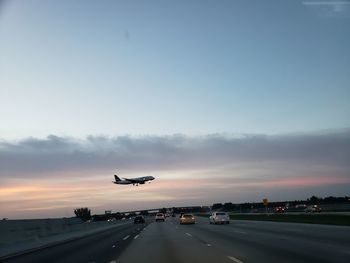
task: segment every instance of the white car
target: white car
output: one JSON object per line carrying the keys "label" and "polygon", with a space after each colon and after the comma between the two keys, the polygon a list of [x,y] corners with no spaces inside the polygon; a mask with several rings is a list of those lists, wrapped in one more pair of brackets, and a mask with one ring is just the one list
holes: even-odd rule
{"label": "white car", "polygon": [[165,219],[165,215],[162,213],[157,213],[155,217],[155,221],[157,222],[158,221],[163,221],[164,223]]}
{"label": "white car", "polygon": [[211,216],[209,218],[210,224],[228,224],[230,223],[230,219],[228,214],[224,212],[213,212]]}
{"label": "white car", "polygon": [[319,213],[321,212],[321,208],[317,205],[311,205],[307,207],[304,211],[307,213],[314,213],[318,212]]}

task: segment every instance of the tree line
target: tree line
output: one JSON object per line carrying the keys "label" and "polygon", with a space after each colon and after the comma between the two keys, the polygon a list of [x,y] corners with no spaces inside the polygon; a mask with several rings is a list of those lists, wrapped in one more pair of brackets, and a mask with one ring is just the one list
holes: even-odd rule
{"label": "tree line", "polygon": [[[276,202],[270,202],[267,206],[273,207],[284,206],[288,206],[292,208],[298,205],[311,205],[318,204],[316,205],[329,204],[341,204],[350,203],[350,196],[338,197],[331,196],[322,198],[316,196],[312,196],[305,200],[284,201]],[[231,202],[224,203],[214,203],[212,206],[212,210],[235,211],[250,211],[253,209],[264,209],[265,205],[261,202],[251,202],[241,203],[235,204]]]}

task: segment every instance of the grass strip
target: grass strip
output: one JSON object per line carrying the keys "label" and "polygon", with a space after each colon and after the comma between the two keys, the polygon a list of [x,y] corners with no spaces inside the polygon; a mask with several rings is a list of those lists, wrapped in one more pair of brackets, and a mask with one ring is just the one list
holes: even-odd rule
{"label": "grass strip", "polygon": [[[289,214],[252,214],[254,215],[246,214],[231,214],[230,217],[231,220],[246,220],[265,221],[284,222],[301,223],[320,224],[337,225],[350,226],[350,216],[348,215],[321,214],[295,214],[297,215]],[[207,214],[197,214],[197,216],[208,217],[210,216]]]}

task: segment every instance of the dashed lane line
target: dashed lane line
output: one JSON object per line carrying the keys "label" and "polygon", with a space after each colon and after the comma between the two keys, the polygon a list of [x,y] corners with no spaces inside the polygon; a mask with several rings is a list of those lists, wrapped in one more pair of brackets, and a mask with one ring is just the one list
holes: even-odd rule
{"label": "dashed lane line", "polygon": [[129,235],[126,236],[122,239],[125,240],[129,238],[131,236]]}
{"label": "dashed lane line", "polygon": [[236,258],[231,256],[227,256],[227,258],[237,263],[244,263],[244,262]]}
{"label": "dashed lane line", "polygon": [[193,236],[189,233],[184,233],[187,235],[191,237]]}
{"label": "dashed lane line", "polygon": [[138,235],[137,235],[133,238],[136,239],[140,236]]}

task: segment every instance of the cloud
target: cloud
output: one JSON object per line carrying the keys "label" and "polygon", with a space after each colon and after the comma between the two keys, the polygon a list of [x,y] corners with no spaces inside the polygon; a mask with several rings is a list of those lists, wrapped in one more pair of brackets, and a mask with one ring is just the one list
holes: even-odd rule
{"label": "cloud", "polygon": [[319,16],[324,17],[348,17],[350,14],[350,1],[339,1],[336,0],[332,1],[304,1],[301,3],[317,13]]}
{"label": "cloud", "polygon": [[[188,136],[179,134],[166,136],[121,136],[117,137],[97,136],[90,136],[84,139],[51,135],[44,139],[28,138],[17,141],[0,140],[0,217],[25,218],[64,216],[71,216],[74,208],[87,206],[93,209],[94,213],[101,213],[105,210],[121,211],[172,206],[211,204],[215,202],[235,202],[258,201],[266,195],[271,200],[303,199],[314,195],[347,195],[350,183],[350,129],[331,132],[281,135],[245,135],[215,134],[204,136]],[[117,186],[111,183],[112,175],[117,170],[121,177],[131,177],[143,175],[155,175],[156,181],[142,186]]]}
{"label": "cloud", "polygon": [[350,130],[343,130],[339,132],[269,136],[265,135],[243,135],[239,137],[225,134],[216,134],[204,136],[186,136],[181,134],[168,136],[143,136],[139,137],[129,136],[110,137],[100,136],[90,136],[84,139],[80,139],[50,135],[46,139],[28,138],[16,142],[0,140],[0,178],[33,178],[43,176],[47,177],[65,174],[71,178],[76,173],[85,172],[89,174],[119,170],[128,173],[170,171],[197,170],[228,170],[224,167],[240,167],[254,163],[263,171],[266,164],[269,168],[273,162],[276,167],[282,168],[289,163],[298,170],[298,166],[319,166],[349,171],[350,141]]}

